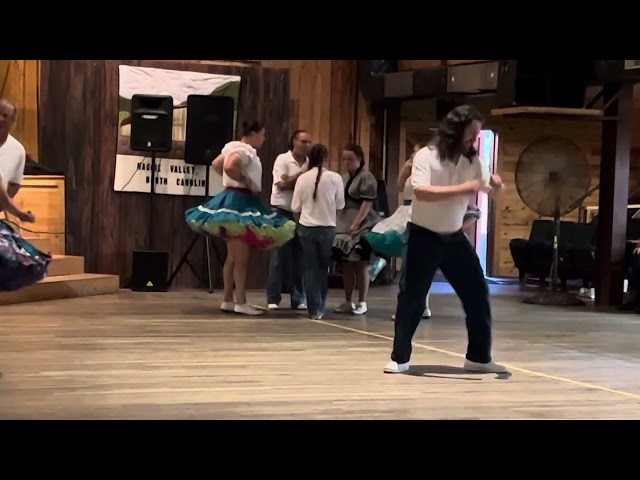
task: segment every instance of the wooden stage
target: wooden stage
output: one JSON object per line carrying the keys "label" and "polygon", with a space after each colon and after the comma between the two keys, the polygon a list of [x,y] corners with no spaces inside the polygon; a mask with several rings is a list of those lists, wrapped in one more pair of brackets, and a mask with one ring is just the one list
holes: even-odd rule
{"label": "wooden stage", "polygon": [[[433,319],[423,322],[416,337],[412,371],[407,375],[386,375],[381,372],[390,352],[393,323],[389,318],[394,308],[396,287],[372,287],[367,318],[330,314],[325,321],[313,321],[296,312],[282,311],[258,319],[223,314],[218,310],[220,295],[197,291],[145,294],[122,291],[117,294],[2,307],[0,326],[0,419],[636,419],[640,418],[640,315],[596,314],[588,308],[564,309],[526,305],[508,293],[515,287],[492,287],[495,316],[495,360],[510,366],[511,376],[477,375],[461,371],[466,339],[461,307],[444,283],[432,297]],[[264,292],[254,292],[250,299],[256,304],[264,305]],[[332,308],[342,299],[340,291],[330,292]]]}

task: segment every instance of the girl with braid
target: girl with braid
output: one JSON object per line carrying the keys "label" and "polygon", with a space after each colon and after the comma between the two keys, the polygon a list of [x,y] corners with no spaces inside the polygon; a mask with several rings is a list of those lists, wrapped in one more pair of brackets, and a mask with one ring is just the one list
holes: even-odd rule
{"label": "girl with braid", "polygon": [[344,186],[341,175],[323,168],[329,154],[326,146],[319,144],[313,146],[309,154],[308,171],[299,176],[294,189],[292,201],[292,210],[298,222],[297,232],[300,239],[304,256],[304,281],[309,317],[315,319],[320,319],[324,316],[328,285],[328,272],[332,256],[332,249],[336,233],[336,221],[338,213],[345,207]]}

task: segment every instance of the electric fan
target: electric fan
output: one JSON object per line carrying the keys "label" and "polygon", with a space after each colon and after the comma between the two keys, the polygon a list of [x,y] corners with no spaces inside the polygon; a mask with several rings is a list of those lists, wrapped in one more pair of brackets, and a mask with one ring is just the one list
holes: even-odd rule
{"label": "electric fan", "polygon": [[537,140],[526,147],[516,163],[515,180],[517,192],[525,205],[540,216],[553,218],[553,230],[551,288],[531,297],[525,298],[523,303],[550,305],[558,305],[571,306],[584,304],[576,296],[558,291],[558,279],[560,218],[574,210],[589,194],[590,180],[590,166],[585,153],[572,141],[562,137],[550,137]]}

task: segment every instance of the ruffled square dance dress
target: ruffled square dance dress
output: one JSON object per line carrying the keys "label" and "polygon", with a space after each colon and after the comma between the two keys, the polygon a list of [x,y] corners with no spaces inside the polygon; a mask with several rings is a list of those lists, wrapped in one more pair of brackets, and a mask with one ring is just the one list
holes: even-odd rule
{"label": "ruffled square dance dress", "polygon": [[32,285],[46,278],[51,259],[50,255],[41,251],[19,235],[9,222],[0,219],[0,291],[15,291]]}
{"label": "ruffled square dance dress", "polygon": [[[209,234],[227,239],[239,239],[260,250],[268,250],[282,246],[295,236],[296,223],[271,211],[249,187],[234,180],[223,173],[223,185],[226,189],[204,204],[186,211],[186,220],[191,229],[196,232]],[[244,175],[250,179],[258,191],[262,183],[262,165],[255,149],[248,144],[238,141],[231,141],[222,150],[225,160],[232,154],[236,154],[241,158]]]}

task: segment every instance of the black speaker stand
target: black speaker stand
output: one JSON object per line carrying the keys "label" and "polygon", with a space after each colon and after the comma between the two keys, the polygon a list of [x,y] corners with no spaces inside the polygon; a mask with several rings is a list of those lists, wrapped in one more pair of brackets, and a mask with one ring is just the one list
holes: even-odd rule
{"label": "black speaker stand", "polygon": [[[206,266],[209,290],[209,293],[213,293],[213,281],[211,269],[211,251],[212,247],[220,266],[224,263],[217,248],[212,242],[209,235],[203,234],[195,233],[193,239],[174,270],[171,275],[167,283],[167,288],[169,288],[177,275],[185,263],[187,264],[195,276],[204,284],[203,278],[197,273],[195,268],[188,259],[188,257],[199,239],[204,241],[204,245],[206,261]],[[205,199],[203,203],[207,201],[209,197],[210,183],[210,167],[206,164],[205,195]]]}

